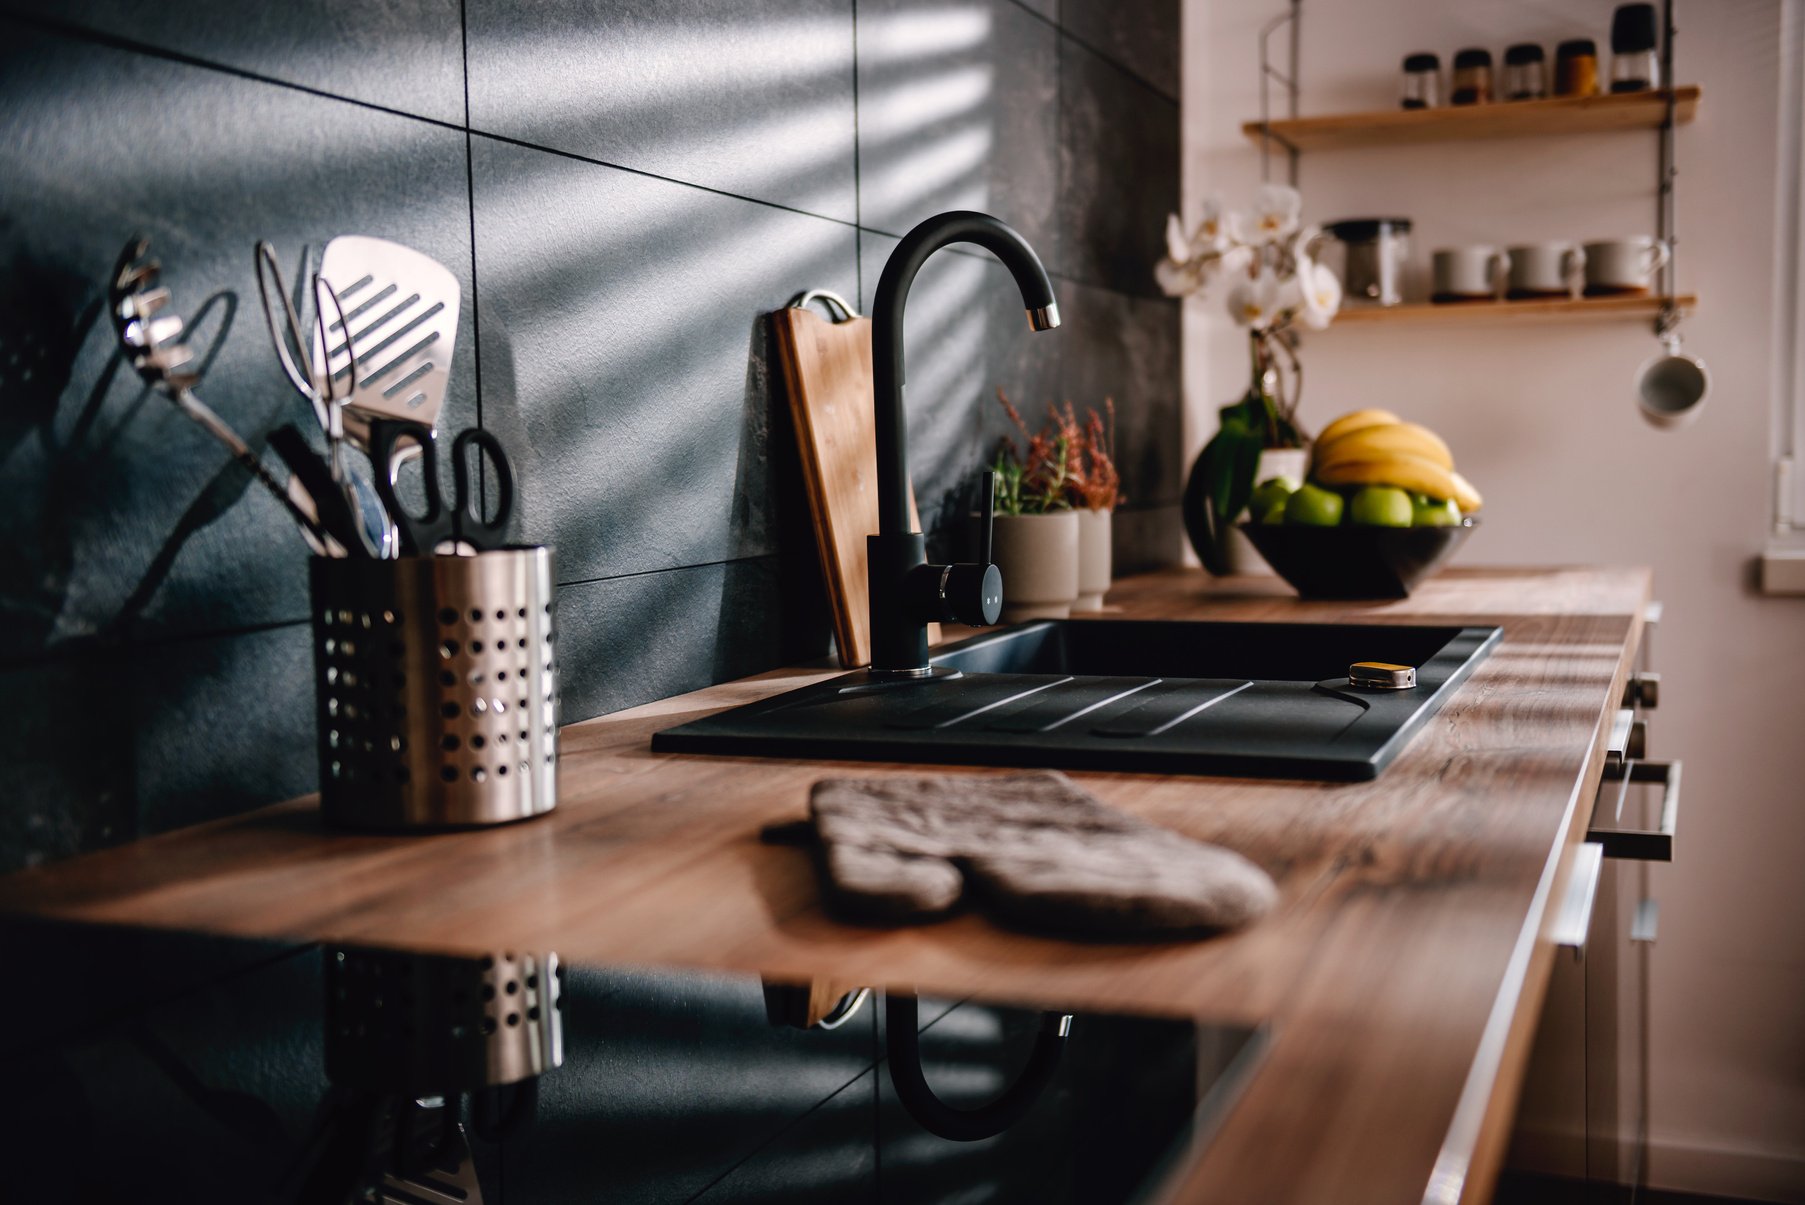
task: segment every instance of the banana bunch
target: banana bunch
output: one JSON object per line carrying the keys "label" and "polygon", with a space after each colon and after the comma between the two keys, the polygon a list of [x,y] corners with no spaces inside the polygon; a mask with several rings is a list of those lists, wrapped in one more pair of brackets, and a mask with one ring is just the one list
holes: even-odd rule
{"label": "banana bunch", "polygon": [[1443,501],[1453,500],[1464,515],[1477,512],[1484,500],[1472,484],[1454,470],[1454,458],[1446,443],[1432,431],[1382,409],[1364,409],[1340,417],[1324,429],[1314,444],[1309,475],[1312,480],[1326,486],[1393,486]]}

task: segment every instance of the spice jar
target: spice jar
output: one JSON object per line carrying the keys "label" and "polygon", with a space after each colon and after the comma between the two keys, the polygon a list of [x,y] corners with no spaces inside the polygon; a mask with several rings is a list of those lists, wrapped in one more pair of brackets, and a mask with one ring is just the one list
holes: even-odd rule
{"label": "spice jar", "polygon": [[1596,44],[1590,39],[1575,39],[1560,43],[1557,49],[1555,77],[1555,93],[1564,97],[1584,97],[1596,95],[1599,90],[1598,62]]}
{"label": "spice jar", "polygon": [[1510,101],[1541,99],[1547,95],[1546,65],[1543,48],[1539,44],[1514,44],[1505,51],[1502,95]]}
{"label": "spice jar", "polygon": [[1662,83],[1657,53],[1658,41],[1656,7],[1650,3],[1621,4],[1615,11],[1612,24],[1612,52],[1611,93],[1644,91],[1660,87]]}
{"label": "spice jar", "polygon": [[1493,99],[1492,78],[1492,55],[1485,49],[1470,48],[1459,51],[1455,57],[1450,100],[1453,105],[1465,105],[1489,103]]}
{"label": "spice jar", "polygon": [[1432,53],[1412,53],[1403,60],[1402,94],[1401,105],[1406,110],[1434,108],[1440,106],[1440,58]]}

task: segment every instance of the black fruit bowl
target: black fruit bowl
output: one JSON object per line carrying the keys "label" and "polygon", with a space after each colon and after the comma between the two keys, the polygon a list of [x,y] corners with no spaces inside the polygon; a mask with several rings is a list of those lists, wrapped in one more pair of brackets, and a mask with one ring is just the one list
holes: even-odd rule
{"label": "black fruit bowl", "polygon": [[1457,526],[1393,528],[1355,525],[1328,527],[1242,523],[1239,527],[1279,576],[1306,598],[1338,599],[1406,598],[1415,586],[1441,568],[1478,524],[1470,517]]}

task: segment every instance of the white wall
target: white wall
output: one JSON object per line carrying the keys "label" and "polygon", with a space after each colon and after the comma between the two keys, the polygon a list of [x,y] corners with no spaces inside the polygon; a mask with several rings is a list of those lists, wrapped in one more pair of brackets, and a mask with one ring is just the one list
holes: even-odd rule
{"label": "white wall", "polygon": [[[1715,374],[1714,399],[1696,427],[1676,434],[1648,429],[1633,409],[1631,379],[1656,346],[1645,324],[1344,328],[1309,337],[1303,418],[1315,428],[1347,409],[1381,404],[1440,430],[1488,501],[1483,525],[1462,554],[1466,563],[1610,562],[1651,564],[1668,613],[1656,643],[1665,692],[1652,726],[1652,754],[1686,761],[1684,813],[1676,863],[1652,876],[1663,910],[1653,969],[1652,1181],[1661,1187],[1805,1201],[1805,627],[1805,601],[1754,595],[1748,571],[1769,524],[1773,251],[1779,0],[1681,0],[1676,76],[1705,90],[1698,122],[1679,131],[1681,286],[1703,299],[1684,333]],[[1416,220],[1413,259],[1420,275],[1437,245],[1653,233],[1656,141],[1652,132],[1305,154],[1300,178],[1307,219],[1402,215]],[[1403,53],[1485,45],[1500,59],[1507,42],[1591,35],[1606,48],[1613,0],[1317,0],[1304,6],[1301,74],[1303,115],[1392,107]],[[1184,107],[1187,203],[1215,190],[1244,205],[1259,178],[1259,158],[1238,127],[1258,115],[1257,27],[1284,8],[1281,0],[1186,0]],[[1186,305],[1187,438],[1193,451],[1215,426],[1214,410],[1246,388],[1244,345],[1214,296]]]}

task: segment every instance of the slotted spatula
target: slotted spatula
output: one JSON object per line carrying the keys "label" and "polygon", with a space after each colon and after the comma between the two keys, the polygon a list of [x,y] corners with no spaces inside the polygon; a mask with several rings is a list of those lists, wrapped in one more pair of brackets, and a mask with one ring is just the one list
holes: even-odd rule
{"label": "slotted spatula", "polygon": [[366,236],[339,236],[325,246],[319,274],[335,289],[351,331],[349,344],[357,360],[353,369],[343,326],[330,321],[323,346],[317,339],[312,351],[316,371],[330,370],[334,378],[351,386],[344,421],[347,436],[367,447],[369,420],[384,418],[404,419],[434,428],[446,394],[458,327],[461,291],[457,278],[439,262],[416,250],[387,240]]}

